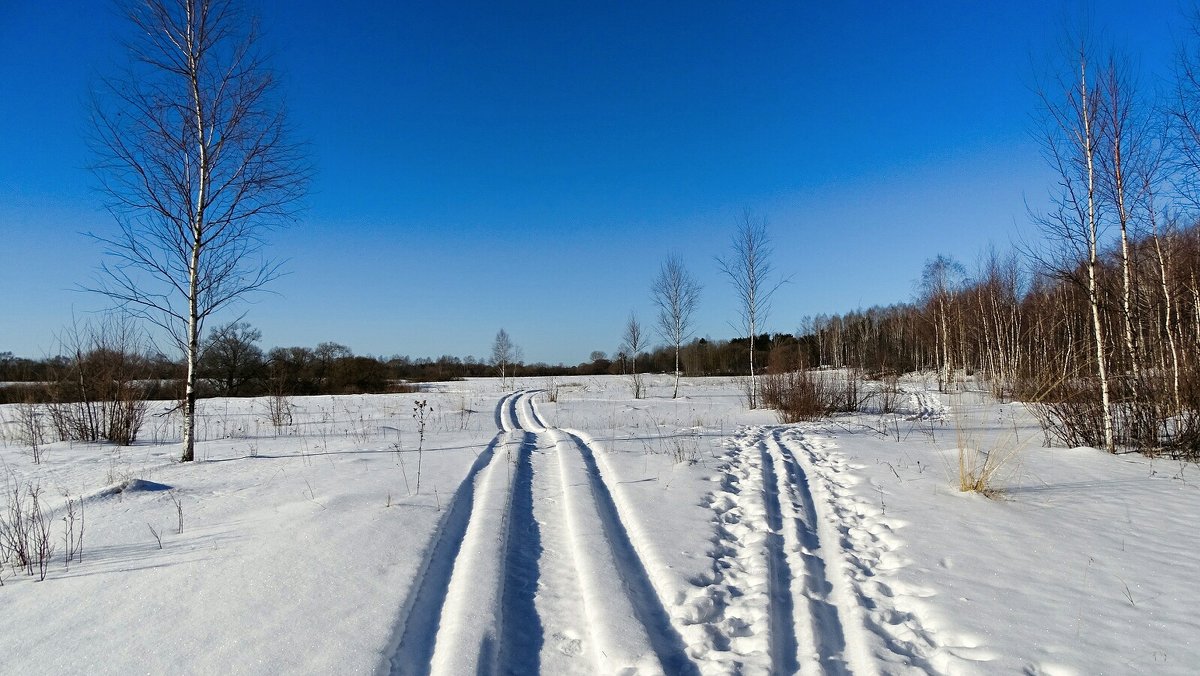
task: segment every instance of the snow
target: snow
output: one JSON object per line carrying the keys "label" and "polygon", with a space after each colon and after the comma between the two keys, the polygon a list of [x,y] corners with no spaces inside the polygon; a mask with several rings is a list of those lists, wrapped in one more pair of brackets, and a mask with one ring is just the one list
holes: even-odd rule
{"label": "snow", "polygon": [[[904,383],[908,402],[898,415],[858,414],[810,424],[778,425],[771,411],[747,411],[736,379],[689,379],[673,401],[670,377],[651,378],[649,398],[634,401],[626,379],[519,379],[513,394],[493,379],[427,385],[421,394],[294,398],[294,424],[275,429],[261,399],[203,400],[197,463],[176,463],[178,418],[154,403],[137,446],[50,443],[37,466],[9,423],[0,428],[0,460],[10,486],[37,483],[53,520],[57,550],[44,582],[6,566],[0,576],[0,671],[23,673],[487,673],[1029,673],[1033,674],[1190,673],[1200,661],[1200,627],[1192,608],[1200,593],[1199,470],[1193,465],[1085,449],[1040,448],[1041,432],[1019,404],[997,403],[981,393],[941,394],[916,378]],[[998,474],[996,497],[958,492],[956,475],[960,442],[1011,457]],[[67,566],[62,559],[66,497],[84,499],[84,558]],[[412,409],[416,397],[434,406],[420,455],[420,494],[416,492],[419,441]],[[0,407],[0,420],[15,420],[12,407]]]}

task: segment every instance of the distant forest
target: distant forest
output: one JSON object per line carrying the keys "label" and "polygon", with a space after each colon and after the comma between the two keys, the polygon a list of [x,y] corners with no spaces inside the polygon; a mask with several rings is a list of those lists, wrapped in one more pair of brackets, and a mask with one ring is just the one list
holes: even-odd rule
{"label": "distant forest", "polygon": [[[413,384],[499,375],[497,367],[483,358],[447,356],[429,357],[355,355],[349,346],[327,341],[313,347],[276,347],[264,351],[258,343],[262,334],[244,321],[217,327],[206,337],[200,359],[201,397],[236,396],[345,394],[413,391]],[[10,352],[0,352],[0,403],[53,401],[73,398],[67,390],[79,390],[78,382],[92,380],[140,382],[151,399],[169,399],[181,396],[185,364],[156,351],[144,349],[146,342],[125,326],[111,325],[75,332],[63,354],[39,360],[15,356]],[[518,362],[509,366],[518,377],[611,375],[638,373],[673,373],[674,347],[664,346],[637,354],[636,359],[624,353],[591,352],[589,360],[574,365]],[[749,339],[716,340],[701,337],[685,345],[680,353],[683,375],[692,376],[738,375],[744,372],[749,350]],[[787,354],[795,354],[798,338],[782,333],[756,336],[755,352],[763,364],[778,347],[788,347]],[[76,391],[80,399],[89,393]]]}

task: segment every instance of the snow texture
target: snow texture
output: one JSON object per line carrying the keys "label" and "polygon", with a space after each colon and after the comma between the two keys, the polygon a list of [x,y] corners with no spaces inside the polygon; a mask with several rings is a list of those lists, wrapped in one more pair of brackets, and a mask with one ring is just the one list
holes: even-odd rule
{"label": "snow texture", "polygon": [[[7,673],[705,674],[1192,673],[1200,659],[1194,603],[1200,595],[1199,475],[1195,466],[1086,449],[1041,448],[1042,434],[1020,404],[998,403],[980,392],[938,393],[918,377],[906,381],[903,411],[839,416],[816,424],[778,425],[770,411],[746,411],[737,379],[685,380],[680,399],[670,399],[671,378],[650,378],[649,398],[634,400],[625,378],[518,379],[515,393],[491,379],[424,386],[433,411],[422,443],[412,416],[413,394],[293,398],[293,424],[274,428],[260,399],[202,401],[197,463],[175,463],[179,419],[165,402],[153,405],[137,446],[58,443],[46,445],[37,466],[17,433],[15,409],[0,406],[0,459],[9,490],[39,486],[58,547],[45,582],[5,564],[0,576],[0,671]],[[993,499],[957,490],[959,446],[1006,456]],[[67,501],[83,501],[83,561],[63,560]]]}

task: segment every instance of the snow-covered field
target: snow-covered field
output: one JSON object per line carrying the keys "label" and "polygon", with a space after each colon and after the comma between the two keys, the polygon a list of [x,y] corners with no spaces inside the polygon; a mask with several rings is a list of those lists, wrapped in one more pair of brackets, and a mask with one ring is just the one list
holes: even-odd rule
{"label": "snow-covered field", "polygon": [[[1019,405],[997,403],[977,393],[943,396],[912,380],[898,414],[844,416],[820,423],[780,426],[770,411],[746,411],[737,381],[689,380],[674,401],[666,378],[652,382],[649,399],[635,400],[620,377],[518,380],[515,394],[489,379],[431,385],[422,394],[295,398],[292,425],[271,426],[265,400],[204,400],[196,463],[175,463],[177,420],[153,406],[137,446],[52,444],[36,466],[10,423],[3,428],[0,457],[9,488],[40,485],[58,549],[43,582],[5,565],[0,581],[0,673],[105,673],[646,674],[863,673],[1194,673],[1200,666],[1200,626],[1192,607],[1200,598],[1200,468],[1086,449],[1044,449],[1035,423]],[[996,499],[956,490],[959,443],[1012,456],[998,474]],[[83,497],[83,561],[63,562],[65,505]],[[422,442],[413,413],[418,398],[432,405]],[[0,406],[0,419],[14,421],[15,409]]]}

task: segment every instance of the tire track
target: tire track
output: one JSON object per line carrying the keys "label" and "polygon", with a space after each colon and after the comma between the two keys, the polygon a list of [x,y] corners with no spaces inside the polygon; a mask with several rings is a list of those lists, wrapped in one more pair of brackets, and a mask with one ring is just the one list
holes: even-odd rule
{"label": "tire track", "polygon": [[[408,594],[406,605],[402,608],[387,662],[379,672],[396,676],[423,676],[429,673],[440,623],[430,620],[441,616],[448,595],[451,578],[475,507],[476,483],[482,470],[492,465],[497,447],[506,439],[502,432],[496,435],[475,461],[457,490],[438,526],[432,544],[428,547],[418,574],[415,590]],[[503,410],[510,406],[515,395],[508,395],[498,402],[495,415],[498,425],[503,429],[501,422]]]}
{"label": "tire track", "polygon": [[685,645],[681,636],[671,623],[669,614],[654,588],[649,575],[635,548],[607,484],[597,464],[594,453],[589,444],[576,434],[565,433],[569,440],[574,444],[585,467],[590,490],[613,561],[617,568],[625,593],[632,605],[637,619],[644,628],[659,663],[669,674],[699,674],[698,669],[687,655]]}
{"label": "tire track", "polygon": [[540,574],[539,560],[542,553],[542,548],[539,524],[534,517],[533,486],[534,475],[532,455],[537,446],[536,435],[527,432],[519,449],[507,513],[506,542],[503,567],[504,575],[499,622],[501,642],[498,654],[499,674],[530,674],[540,672],[540,654],[543,642],[543,626],[535,606]]}
{"label": "tire track", "polygon": [[642,673],[698,674],[696,667],[687,656],[682,638],[671,624],[669,616],[633,544],[590,444],[579,435],[547,425],[534,406],[531,395],[517,402],[517,419],[523,427],[548,440],[556,458],[562,498],[561,510],[547,511],[547,519],[557,519],[565,524],[575,574],[573,582],[581,598],[588,621],[588,640],[595,673],[623,673],[632,669]]}
{"label": "tire track", "polygon": [[634,673],[699,674],[651,581],[591,446],[584,436],[548,426],[532,404],[536,391],[519,391],[500,398],[494,416],[499,432],[475,461],[443,517],[414,588],[402,612],[388,660],[380,669],[381,674],[425,676],[431,674]]}

